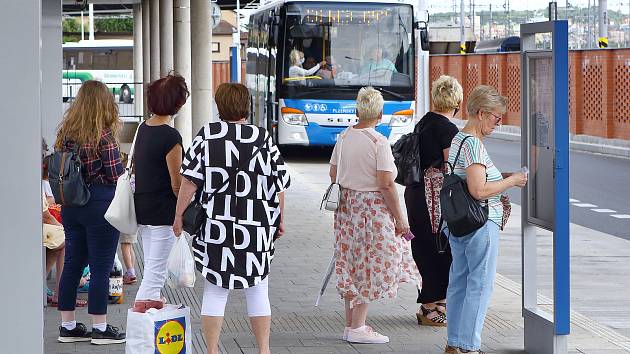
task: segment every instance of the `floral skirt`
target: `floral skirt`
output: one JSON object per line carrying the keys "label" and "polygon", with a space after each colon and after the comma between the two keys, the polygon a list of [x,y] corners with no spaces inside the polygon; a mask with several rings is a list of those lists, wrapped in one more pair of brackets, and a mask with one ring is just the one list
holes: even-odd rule
{"label": "floral skirt", "polygon": [[336,288],[343,298],[350,300],[351,307],[360,304],[368,303],[383,298],[396,298],[399,284],[403,282],[414,282],[419,289],[421,285],[421,278],[411,253],[410,242],[401,237],[395,235],[395,224],[394,219],[380,192],[363,192],[346,189],[342,189],[340,204],[334,219],[336,264],[335,269],[337,280]]}

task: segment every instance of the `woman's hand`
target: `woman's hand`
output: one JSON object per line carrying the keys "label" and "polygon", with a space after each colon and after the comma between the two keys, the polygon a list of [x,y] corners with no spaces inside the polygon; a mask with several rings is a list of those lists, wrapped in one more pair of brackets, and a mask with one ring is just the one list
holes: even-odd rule
{"label": "woman's hand", "polygon": [[400,221],[396,221],[395,230],[396,235],[403,235],[409,232],[410,230],[410,226],[409,226],[407,221],[406,220],[402,220]]}
{"label": "woman's hand", "polygon": [[323,61],[318,64],[320,64],[320,68],[321,68],[325,67],[327,63],[326,60],[323,60]]}
{"label": "woman's hand", "polygon": [[283,236],[285,232],[285,228],[284,221],[281,221],[278,228],[275,240],[276,240]]}
{"label": "woman's hand", "polygon": [[509,177],[508,178],[514,187],[524,187],[526,184],[528,180],[528,175],[522,172],[515,172]]}
{"label": "woman's hand", "polygon": [[176,215],[174,221],[173,227],[173,231],[176,237],[180,237],[183,227],[183,219],[181,215]]}

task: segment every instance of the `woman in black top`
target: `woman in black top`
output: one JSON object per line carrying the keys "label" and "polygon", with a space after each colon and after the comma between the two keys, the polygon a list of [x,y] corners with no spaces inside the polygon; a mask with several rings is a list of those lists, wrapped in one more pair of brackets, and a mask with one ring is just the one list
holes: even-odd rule
{"label": "woman in black top", "polygon": [[[450,266],[452,259],[448,242],[439,232],[434,232],[437,222],[430,217],[425,194],[425,184],[407,187],[405,191],[405,200],[409,222],[412,233],[416,236],[411,242],[414,259],[422,277],[422,288],[419,292],[417,301],[421,306],[417,316],[419,324],[434,326],[446,326],[446,305],[445,301],[448,284]],[[444,161],[448,160],[449,147],[453,138],[459,130],[449,119],[453,118],[456,113],[463,98],[463,91],[461,86],[455,78],[448,76],[442,76],[432,83],[431,95],[434,111],[426,114],[416,126],[415,131],[420,132],[420,144],[421,166],[427,176],[438,171],[429,167],[442,168]],[[434,214],[438,206],[431,205]]]}
{"label": "woman in black top", "polygon": [[135,176],[135,191],[134,195],[136,215],[139,226],[138,233],[142,237],[145,266],[144,275],[132,310],[143,313],[150,308],[162,308],[165,300],[161,296],[161,290],[167,277],[167,259],[176,239],[172,229],[175,213],[175,209],[181,178],[179,171],[183,157],[182,139],[178,131],[169,125],[172,118],[186,102],[189,92],[184,78],[176,74],[171,74],[150,84],[147,90],[147,100],[149,111],[154,115],[139,126],[135,146],[133,161]]}

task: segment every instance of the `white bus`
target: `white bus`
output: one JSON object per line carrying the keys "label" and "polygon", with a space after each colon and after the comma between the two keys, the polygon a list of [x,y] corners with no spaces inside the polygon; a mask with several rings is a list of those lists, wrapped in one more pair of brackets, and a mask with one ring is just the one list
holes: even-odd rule
{"label": "white bus", "polygon": [[122,103],[132,103],[134,95],[133,56],[133,40],[83,40],[82,41],[63,44],[63,74],[62,95],[64,103],[75,97],[81,84],[88,80],[99,80],[106,84],[112,91],[118,101]]}
{"label": "white bus", "polygon": [[[340,132],[357,121],[355,114],[355,101],[358,90],[364,86],[373,86],[383,94],[385,101],[382,123],[375,128],[393,143],[403,135],[412,131],[415,123],[428,109],[428,36],[426,30],[426,22],[417,20],[426,13],[418,8],[425,0],[419,0],[416,6],[404,1],[386,0],[374,1],[348,0],[343,2],[323,0],[279,0],[262,5],[250,15],[246,70],[246,82],[252,98],[252,123],[267,128],[279,145],[308,145],[333,146]],[[303,77],[294,77],[290,74],[291,54],[296,49],[304,54],[304,69],[326,60],[326,67]]]}

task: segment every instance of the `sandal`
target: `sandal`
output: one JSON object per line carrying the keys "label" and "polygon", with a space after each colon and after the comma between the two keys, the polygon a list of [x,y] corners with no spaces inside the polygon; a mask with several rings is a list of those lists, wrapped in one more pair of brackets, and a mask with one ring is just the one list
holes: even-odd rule
{"label": "sandal", "polygon": [[[416,313],[419,325],[433,326],[438,327],[446,327],[447,325],[446,314],[438,310],[437,308],[433,309],[428,309],[421,305],[420,309],[423,313]],[[428,317],[433,311],[438,314],[431,318]]]}

